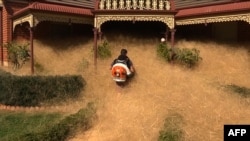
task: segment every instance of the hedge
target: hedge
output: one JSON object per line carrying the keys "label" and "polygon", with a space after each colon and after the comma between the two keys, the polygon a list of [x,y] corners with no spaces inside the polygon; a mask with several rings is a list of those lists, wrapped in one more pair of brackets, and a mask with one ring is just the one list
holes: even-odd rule
{"label": "hedge", "polygon": [[83,79],[81,75],[75,75],[53,76],[19,76],[1,73],[0,74],[0,103],[7,105],[16,106],[39,106],[42,102],[49,101],[53,99],[55,99],[77,98],[77,97],[83,89],[86,84],[85,80]]}

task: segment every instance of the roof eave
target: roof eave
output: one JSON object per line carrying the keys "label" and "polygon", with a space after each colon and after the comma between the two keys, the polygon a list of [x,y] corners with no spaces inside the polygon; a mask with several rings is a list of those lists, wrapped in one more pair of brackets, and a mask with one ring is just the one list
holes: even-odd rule
{"label": "roof eave", "polygon": [[87,17],[95,17],[92,15],[79,14],[71,13],[61,12],[49,11],[37,9],[27,9],[23,11],[18,13],[14,13],[10,18],[15,19],[21,17],[30,13],[36,13],[34,12],[40,13],[38,12],[48,13],[55,14],[59,14],[64,15],[62,14],[67,15],[75,15]]}
{"label": "roof eave", "polygon": [[[63,7],[64,8],[67,10],[63,11],[65,10],[60,10],[61,6],[59,9],[55,10],[54,7],[57,5],[54,5],[49,8],[43,8],[47,6],[42,3],[36,2],[35,2],[30,5],[22,9],[21,9],[13,14],[12,17],[13,18],[21,16],[19,15],[24,15],[30,12],[36,11],[43,12],[57,13],[61,14],[78,15],[90,17],[93,17],[94,16],[92,12],[91,14],[91,9],[80,9],[79,11],[79,8],[73,10],[69,10],[69,7]],[[87,11],[84,11],[85,10]],[[73,11],[75,12],[72,12]]]}
{"label": "roof eave", "polygon": [[178,12],[175,18],[177,19],[186,18],[194,17],[199,16],[211,15],[220,14],[224,14],[237,13],[241,13],[245,11],[249,11],[249,9],[247,8],[245,9],[230,10],[220,11],[205,12],[203,13],[195,13],[184,15],[182,15],[178,16]]}

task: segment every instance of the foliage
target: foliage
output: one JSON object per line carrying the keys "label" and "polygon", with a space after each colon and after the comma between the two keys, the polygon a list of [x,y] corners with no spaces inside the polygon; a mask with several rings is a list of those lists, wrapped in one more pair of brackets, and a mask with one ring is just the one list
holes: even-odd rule
{"label": "foliage", "polygon": [[37,73],[38,72],[43,72],[45,69],[42,64],[41,64],[37,62],[35,62],[34,67]]}
{"label": "foliage", "polygon": [[98,57],[102,58],[102,59],[111,57],[111,53],[110,46],[108,42],[109,41],[104,40],[99,46],[98,44],[97,53]]}
{"label": "foliage", "polygon": [[176,57],[177,61],[181,63],[182,64],[187,65],[185,66],[191,67],[198,63],[200,59],[201,60],[202,59],[199,55],[200,52],[198,52],[200,51],[194,48],[191,49],[185,48],[181,49],[177,49],[176,53]]}
{"label": "foliage", "polygon": [[176,62],[183,65],[190,67],[190,68],[196,65],[202,59],[199,54],[200,53],[199,50],[195,49],[196,48],[191,49],[185,48],[179,49],[181,48],[173,48],[173,49],[169,47],[164,43],[160,43],[157,47],[157,52],[158,56],[159,56],[165,59],[166,61],[171,62]]}
{"label": "foliage", "polygon": [[22,140],[20,141],[63,141],[68,139],[74,135],[75,132],[76,134],[77,129],[81,129],[81,131],[85,131],[91,127],[92,121],[91,123],[92,120],[95,116],[96,110],[93,103],[89,103],[85,109],[81,109],[75,114],[70,115],[65,118],[59,122],[60,123],[54,125],[53,127],[49,127],[48,129],[38,133],[34,133],[34,132],[26,134],[19,138]]}
{"label": "foliage", "polygon": [[45,102],[49,102],[65,100],[69,98],[77,98],[84,87],[86,83],[84,79],[83,79],[81,75],[76,75],[54,76],[26,76],[4,75],[0,75],[0,80],[1,78],[0,85],[0,94],[1,92],[0,98],[0,102],[7,105],[18,106],[38,106],[42,103]]}
{"label": "foliage", "polygon": [[182,116],[178,114],[171,114],[173,115],[169,115],[165,120],[164,126],[162,130],[160,130],[159,134],[160,134],[158,138],[158,141],[180,141],[183,137],[183,132],[181,128],[182,118]]}
{"label": "foliage", "polygon": [[[6,75],[4,76],[10,76],[12,74],[10,73],[5,71],[1,69],[0,70],[0,76]],[[1,82],[0,81],[0,83],[1,83]]]}
{"label": "foliage", "polygon": [[250,97],[250,88],[240,86],[233,84],[228,84],[230,85],[226,85],[226,89],[227,88],[232,91],[239,94],[243,97]]}
{"label": "foliage", "polygon": [[6,49],[7,47],[8,55],[8,59],[13,65],[13,69],[15,70],[21,68],[25,62],[29,60],[30,56],[29,51],[27,48],[28,48],[29,44],[23,44],[23,45],[15,43],[16,42],[10,42],[6,44],[5,45]]}
{"label": "foliage", "polygon": [[62,119],[62,114],[56,113],[45,113],[41,112],[33,114],[34,113],[16,112],[9,112],[2,111],[0,114],[0,125],[1,123],[0,130],[0,140],[3,141],[16,141],[20,140],[19,137],[25,134],[32,132],[37,133],[37,132],[41,132],[45,130],[49,127],[54,125],[59,122],[58,121]]}
{"label": "foliage", "polygon": [[0,116],[1,125],[0,130],[1,130],[0,135],[0,140],[3,141],[63,141],[68,139],[72,137],[78,130],[85,131],[92,126],[92,121],[95,117],[96,109],[93,103],[88,103],[87,107],[80,109],[77,113],[69,115],[63,118],[62,114],[56,113],[44,114],[34,114],[24,113],[12,114],[8,113],[2,114]]}
{"label": "foliage", "polygon": [[160,43],[157,47],[157,53],[159,56],[164,58],[165,59],[167,60],[165,61],[171,61],[171,55],[172,51],[171,48],[170,48],[164,43]]}
{"label": "foliage", "polygon": [[84,57],[79,64],[78,69],[77,70],[81,72],[82,71],[83,71],[90,66],[89,65],[88,59],[87,61]]}

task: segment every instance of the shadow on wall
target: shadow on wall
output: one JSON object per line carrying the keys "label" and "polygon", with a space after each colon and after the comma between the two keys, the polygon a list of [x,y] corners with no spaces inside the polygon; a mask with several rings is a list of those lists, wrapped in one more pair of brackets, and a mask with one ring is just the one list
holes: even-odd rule
{"label": "shadow on wall", "polygon": [[222,23],[204,24],[191,25],[179,26],[176,27],[176,32],[175,36],[176,40],[183,40],[192,41],[211,42],[215,42],[218,44],[225,45],[229,47],[239,47],[246,48],[250,55],[250,26],[247,22],[241,21],[239,22],[226,22]]}
{"label": "shadow on wall", "polygon": [[18,41],[25,41],[29,40],[30,35],[30,31],[29,29],[30,27],[28,22],[27,22],[20,24],[16,25],[13,33],[13,40]]}
{"label": "shadow on wall", "polygon": [[68,49],[69,47],[73,47],[78,45],[81,44],[87,44],[88,42],[93,40],[93,27],[92,25],[82,24],[69,24],[65,23],[49,22],[42,22],[37,25],[37,26],[34,33],[35,40],[36,39],[49,46],[58,47],[54,49],[61,50]]}
{"label": "shadow on wall", "polygon": [[203,24],[191,25],[177,26],[176,29],[177,29],[176,34],[176,38],[180,39],[193,40],[210,40],[218,42],[227,43],[242,43],[249,42],[250,32],[250,24],[247,23],[242,21],[243,22],[227,22],[219,23]]}
{"label": "shadow on wall", "polygon": [[[166,28],[166,24],[165,24],[161,22],[150,22],[134,21],[136,22],[128,21],[112,21],[108,22],[105,22],[101,27],[103,34],[108,40],[116,40],[117,37],[118,36],[127,37],[139,39],[153,39],[157,38],[159,39],[165,36]],[[113,36],[116,35],[118,35],[117,36]]]}

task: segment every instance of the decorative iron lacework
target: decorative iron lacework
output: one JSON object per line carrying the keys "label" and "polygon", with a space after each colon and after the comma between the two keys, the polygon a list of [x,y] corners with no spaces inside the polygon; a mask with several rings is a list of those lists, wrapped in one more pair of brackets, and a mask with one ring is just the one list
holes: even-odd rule
{"label": "decorative iron lacework", "polygon": [[106,22],[109,21],[159,21],[164,23],[171,29],[175,28],[174,27],[174,15],[102,15],[100,16],[96,16],[95,21],[95,27],[96,27],[100,30],[101,25]]}
{"label": "decorative iron lacework", "polygon": [[176,25],[187,25],[196,24],[213,23],[222,22],[239,21],[244,21],[249,23],[250,25],[250,13],[247,13],[243,14],[228,15],[214,16],[205,16],[197,18],[191,18],[179,20],[176,20]]}
{"label": "decorative iron lacework", "polygon": [[[167,14],[168,10],[170,10],[170,5],[171,7],[169,0],[100,0],[98,10],[104,10],[102,11],[109,10],[114,10],[114,12],[117,10],[153,10],[165,10]],[[175,28],[174,27],[174,15],[167,15],[169,14],[164,15],[146,14],[132,15],[124,14],[117,14],[113,13],[115,14],[101,15],[96,15],[95,17],[95,21],[94,26],[100,30],[102,24],[108,21],[159,21],[164,23],[171,29]]]}
{"label": "decorative iron lacework", "polygon": [[169,0],[100,0],[99,6],[99,10],[170,10],[170,4]]}
{"label": "decorative iron lacework", "polygon": [[27,14],[29,15],[26,15],[20,18],[14,20],[13,23],[13,30],[14,30],[16,25],[21,24],[25,22],[27,22],[31,25],[29,26],[32,27],[34,26],[33,18],[33,15],[31,14]]}

